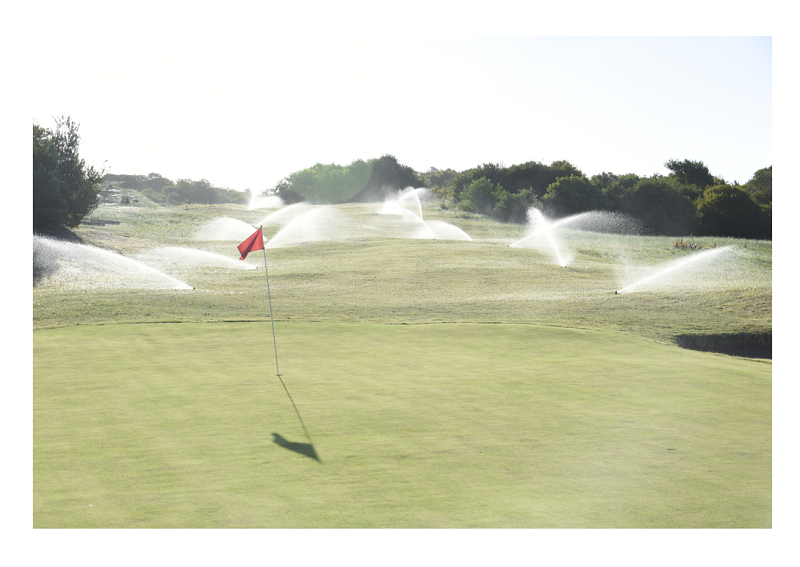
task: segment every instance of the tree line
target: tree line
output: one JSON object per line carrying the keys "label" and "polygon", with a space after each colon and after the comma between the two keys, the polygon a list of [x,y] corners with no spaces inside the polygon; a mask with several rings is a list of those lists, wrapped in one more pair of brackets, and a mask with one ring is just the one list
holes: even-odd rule
{"label": "tree line", "polygon": [[771,239],[771,166],[757,171],[745,185],[731,184],[721,178],[713,176],[702,161],[669,159],[664,165],[670,172],[666,177],[658,174],[647,177],[630,174],[619,175],[607,172],[588,177],[568,162],[559,160],[548,166],[538,162],[529,162],[507,168],[492,164],[485,164],[454,175],[448,184],[434,189],[440,196],[451,199],[460,210],[481,213],[508,222],[524,222],[526,211],[533,206],[553,217],[562,217],[593,210],[616,211],[638,218],[649,233],[674,236],[697,235]]}
{"label": "tree line", "polygon": [[[463,171],[431,169],[424,173],[416,172],[389,154],[370,160],[357,160],[346,166],[319,163],[285,177],[265,193],[279,196],[288,204],[301,201],[317,203],[368,202],[380,201],[406,187],[427,187],[448,206],[464,212],[479,213],[505,222],[526,223],[528,209],[535,207],[552,217],[561,217],[592,210],[615,211],[636,217],[651,234],[675,236],[697,235],[768,239],[772,237],[772,166],[757,170],[745,185],[732,184],[712,174],[702,161],[669,159],[664,165],[671,172],[665,176],[658,174],[647,177],[606,172],[588,177],[568,161],[555,161],[548,165],[534,161],[510,166],[488,163]],[[148,175],[111,175],[87,166],[78,154],[80,139],[77,123],[62,115],[53,130],[33,124],[33,230],[56,226],[74,227],[97,206],[100,182],[113,183],[121,188],[134,190],[157,203],[177,205],[186,202],[216,204],[249,202],[250,193],[212,186],[207,180],[180,179],[173,181],[153,172]]]}
{"label": "tree line", "polygon": [[249,200],[249,190],[245,193],[231,189],[215,187],[209,181],[202,179],[197,181],[189,179],[180,179],[173,181],[156,173],[151,173],[147,175],[105,174],[103,182],[109,184],[113,183],[123,189],[135,190],[155,203],[174,205],[185,203],[220,204],[232,203],[237,204],[246,204]]}
{"label": "tree line", "polygon": [[555,161],[548,165],[534,161],[507,167],[497,164],[487,163],[461,172],[431,168],[424,174],[398,163],[394,156],[387,155],[375,160],[358,160],[347,166],[317,164],[286,177],[268,192],[279,195],[288,203],[303,200],[318,203],[330,203],[384,199],[389,192],[408,187],[428,187],[439,198],[461,211],[482,214],[504,222],[526,223],[528,209],[535,207],[552,217],[562,217],[593,210],[616,211],[636,217],[649,234],[676,236],[697,235],[771,239],[771,212],[772,166],[758,170],[745,185],[733,184],[713,175],[702,161],[668,159],[664,164],[670,173],[665,176],[658,174],[647,177],[606,172],[588,177],[568,161]]}

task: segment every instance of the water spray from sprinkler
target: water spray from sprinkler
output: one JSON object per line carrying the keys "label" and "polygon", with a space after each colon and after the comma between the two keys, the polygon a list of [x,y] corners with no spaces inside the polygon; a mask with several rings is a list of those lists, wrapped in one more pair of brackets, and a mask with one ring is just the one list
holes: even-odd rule
{"label": "water spray from sprinkler", "polygon": [[669,263],[659,268],[653,273],[628,286],[616,291],[615,294],[630,293],[646,287],[646,286],[659,285],[674,283],[676,277],[690,269],[699,269],[707,265],[712,261],[724,254],[732,250],[731,246],[721,247],[696,253],[690,255],[677,261]]}

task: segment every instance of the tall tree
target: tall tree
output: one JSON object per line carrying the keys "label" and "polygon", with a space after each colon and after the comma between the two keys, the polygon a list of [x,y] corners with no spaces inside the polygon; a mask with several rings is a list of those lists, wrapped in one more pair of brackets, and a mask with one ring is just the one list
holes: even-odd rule
{"label": "tall tree", "polygon": [[710,172],[707,166],[701,161],[694,161],[686,159],[679,161],[674,159],[670,159],[664,163],[665,167],[671,171],[670,176],[676,178],[682,185],[694,185],[701,193],[705,188],[715,184],[715,178]]}
{"label": "tall tree", "polygon": [[56,147],[50,140],[51,133],[46,129],[34,124],[33,129],[33,229],[37,229],[65,224],[68,210],[68,204],[62,192],[63,182],[58,174],[59,153]]}
{"label": "tall tree", "polygon": [[771,205],[772,199],[772,166],[758,170],[749,181],[745,184],[745,188],[751,195],[754,200],[760,205]]}
{"label": "tall tree", "polygon": [[61,225],[72,228],[77,227],[83,217],[91,212],[98,204],[98,187],[104,174],[93,167],[87,167],[79,155],[80,138],[78,125],[69,116],[62,116],[56,119],[56,130],[50,130],[34,124],[33,129],[33,226],[34,230],[49,228]]}

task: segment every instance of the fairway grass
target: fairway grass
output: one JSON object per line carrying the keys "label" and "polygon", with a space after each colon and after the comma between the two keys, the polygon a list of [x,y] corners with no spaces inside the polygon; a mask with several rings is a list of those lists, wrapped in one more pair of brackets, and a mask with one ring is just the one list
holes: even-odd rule
{"label": "fairway grass", "polygon": [[692,351],[612,331],[518,324],[435,323],[420,325],[295,320],[275,322],[282,382],[276,375],[270,322],[90,325],[36,330],[33,337],[33,519],[36,528],[767,528],[772,526],[772,466],[771,363]]}

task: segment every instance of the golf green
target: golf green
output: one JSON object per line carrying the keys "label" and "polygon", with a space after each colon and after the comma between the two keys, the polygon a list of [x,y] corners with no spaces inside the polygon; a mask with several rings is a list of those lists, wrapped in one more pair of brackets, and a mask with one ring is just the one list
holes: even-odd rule
{"label": "golf green", "polygon": [[723,528],[772,527],[772,364],[768,362],[690,351],[615,332],[517,324],[440,324],[418,325],[276,321],[278,378],[270,322],[101,325],[39,330],[33,334],[33,527],[52,528],[380,528]]}

